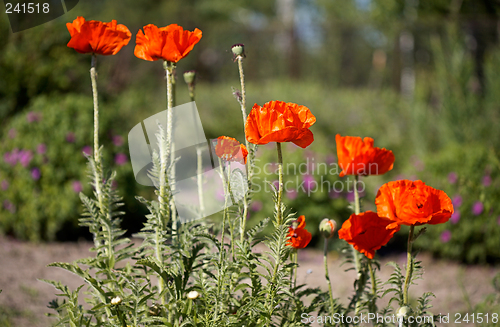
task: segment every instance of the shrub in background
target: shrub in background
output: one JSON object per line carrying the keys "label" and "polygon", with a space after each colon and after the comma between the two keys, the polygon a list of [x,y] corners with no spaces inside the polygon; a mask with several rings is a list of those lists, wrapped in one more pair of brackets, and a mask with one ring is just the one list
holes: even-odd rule
{"label": "shrub in background", "polygon": [[[83,152],[92,153],[91,130],[93,125],[92,114],[89,110],[92,105],[88,96],[70,95],[51,97],[40,96],[34,100],[26,112],[13,118],[7,126],[7,132],[0,147],[1,158],[0,165],[0,229],[2,233],[33,241],[75,238],[78,234],[74,234],[77,224],[77,217],[81,211],[81,202],[77,193],[90,191],[85,174],[86,161]],[[129,160],[125,139],[116,128],[116,117],[104,113],[102,122],[108,137],[104,138],[110,151],[103,159],[121,173],[115,185],[130,188],[136,185],[133,178],[130,165],[125,165]]]}

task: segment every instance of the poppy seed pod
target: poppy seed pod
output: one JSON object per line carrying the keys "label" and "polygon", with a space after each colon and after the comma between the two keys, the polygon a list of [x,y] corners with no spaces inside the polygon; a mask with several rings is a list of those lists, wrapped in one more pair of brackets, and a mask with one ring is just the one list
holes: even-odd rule
{"label": "poppy seed pod", "polygon": [[231,47],[231,50],[235,57],[240,56],[245,57],[244,46],[244,44],[236,44]]}
{"label": "poppy seed pod", "polygon": [[337,228],[337,224],[335,220],[325,218],[320,222],[319,229],[322,236],[328,239],[332,238]]}
{"label": "poppy seed pod", "polygon": [[183,74],[184,79],[185,83],[189,85],[193,85],[195,80],[196,75],[196,71],[192,70],[188,71],[185,71]]}

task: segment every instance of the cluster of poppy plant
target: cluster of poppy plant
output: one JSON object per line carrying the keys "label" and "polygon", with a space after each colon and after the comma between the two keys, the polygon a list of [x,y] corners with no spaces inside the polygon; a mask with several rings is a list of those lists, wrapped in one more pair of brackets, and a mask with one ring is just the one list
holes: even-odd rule
{"label": "cluster of poppy plant", "polygon": [[[371,260],[376,251],[388,242],[399,229],[401,225],[416,226],[426,224],[438,224],[447,222],[454,211],[452,202],[446,193],[426,185],[421,181],[400,180],[384,184],[379,190],[375,200],[377,212],[368,211],[353,214],[343,224],[338,233],[340,238],[345,240]],[[261,106],[255,104],[246,120],[245,135],[248,142],[259,145],[271,142],[291,142],[303,148],[309,146],[314,140],[313,134],[309,129],[317,119],[306,106],[278,101],[270,101]],[[200,40],[203,33],[198,29],[190,32],[175,24],[159,28],[150,23],[137,33],[134,54],[139,58],[150,61],[161,59],[171,63],[176,63],[187,55]],[[395,158],[392,151],[374,146],[374,139],[336,135],[337,155],[341,169],[340,177],[347,175],[362,176],[383,174],[392,169]],[[113,22],[86,21],[83,17],[79,17],[67,25],[71,38],[68,47],[74,48],[77,52],[104,55],[115,55],[131,40],[131,34],[126,26]],[[220,136],[216,148],[216,155],[227,161],[238,161],[246,163],[248,152],[246,147],[233,138],[225,136]],[[311,239],[311,235],[305,228],[305,218],[302,214],[289,229],[289,240],[287,244],[297,249],[306,247]],[[323,225],[332,234],[336,225],[332,220]]]}

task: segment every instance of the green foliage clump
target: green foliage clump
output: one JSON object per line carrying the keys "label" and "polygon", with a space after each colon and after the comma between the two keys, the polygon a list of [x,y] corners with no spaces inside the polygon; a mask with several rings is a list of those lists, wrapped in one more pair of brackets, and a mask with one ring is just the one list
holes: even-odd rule
{"label": "green foliage clump", "polygon": [[[75,217],[79,215],[81,206],[78,194],[82,191],[88,193],[91,189],[85,181],[85,169],[86,161],[83,151],[92,152],[91,131],[93,123],[92,103],[87,96],[66,95],[57,97],[49,97],[41,96],[35,99],[24,114],[17,116],[8,122],[6,134],[0,148],[2,159],[0,163],[0,180],[2,191],[0,197],[0,229],[2,233],[33,241],[61,239],[70,239],[83,234],[77,231],[77,221]],[[113,150],[106,155],[105,160],[113,163],[117,154],[127,151],[122,135],[111,134],[103,137]],[[124,176],[117,182],[123,184],[132,173],[128,165],[121,166],[113,164]],[[108,131],[114,130],[109,112],[103,116],[103,124]],[[115,144],[111,141],[115,136]]]}

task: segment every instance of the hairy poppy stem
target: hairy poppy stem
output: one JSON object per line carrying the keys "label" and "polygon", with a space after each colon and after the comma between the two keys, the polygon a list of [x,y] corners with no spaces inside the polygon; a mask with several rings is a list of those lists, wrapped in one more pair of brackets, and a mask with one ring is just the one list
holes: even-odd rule
{"label": "hairy poppy stem", "polygon": [[377,292],[375,276],[374,271],[372,265],[372,259],[368,259],[368,264],[370,275],[372,287],[372,296],[373,294],[372,308],[371,313],[375,313],[376,309],[376,296]]}
{"label": "hairy poppy stem", "polygon": [[[197,156],[197,182],[198,196],[200,212],[200,217],[204,217],[204,208],[203,185],[203,167],[202,150],[202,146],[197,146],[196,150]],[[191,102],[195,102],[195,89],[194,82],[187,84],[190,98]]]}
{"label": "hairy poppy stem", "polygon": [[409,301],[408,296],[408,289],[409,289],[412,272],[412,263],[413,259],[412,256],[412,247],[414,232],[414,226],[413,224],[410,228],[408,239],[407,252],[407,261],[406,274],[404,284],[403,295],[403,299],[404,305],[408,305]]}
{"label": "hairy poppy stem", "polygon": [[329,291],[329,296],[332,318],[334,315],[334,303],[332,289],[329,275],[327,259],[328,247],[328,238],[325,238],[324,247],[324,261],[325,275]]}
{"label": "hairy poppy stem", "polygon": [[[222,270],[224,260],[225,256],[225,244],[224,240],[225,236],[225,225],[227,213],[227,203],[229,196],[229,188],[228,190],[229,179],[226,183],[226,178],[225,178],[223,165],[221,160],[219,157],[218,161],[219,161],[220,172],[223,185],[224,195],[225,201],[223,213],[223,217],[221,235],[221,240],[219,252],[219,259],[218,268],[219,272],[217,282],[217,302],[221,296],[222,288],[221,279],[223,279],[224,272]],[[214,316],[214,321],[218,321],[218,312],[219,304],[216,302]]]}
{"label": "hairy poppy stem", "polygon": [[282,208],[283,176],[283,162],[281,144],[280,142],[276,142],[277,146],[278,162],[278,174],[279,182],[278,189],[277,210],[277,220],[278,226],[282,224]]}
{"label": "hairy poppy stem", "polygon": [[99,132],[99,120],[98,97],[98,93],[96,80],[97,76],[96,69],[96,56],[94,53],[91,58],[91,68],[90,70],[92,86],[93,97],[94,111],[94,159],[96,163],[100,163],[99,146],[98,136]]}
{"label": "hairy poppy stem", "polygon": [[[110,221],[111,219],[109,212],[105,209],[102,189],[103,181],[101,161],[101,154],[99,146],[99,119],[98,96],[97,83],[96,60],[96,55],[92,53],[91,62],[91,66],[90,73],[93,97],[94,115],[94,182],[100,211],[103,217],[107,217]],[[113,269],[109,264],[113,255],[113,250],[111,242],[107,242],[108,249],[106,254],[108,258],[108,269]],[[105,308],[108,318],[112,318],[112,314],[109,308]],[[99,242],[94,234],[94,242],[97,249],[100,245]],[[106,229],[106,225],[99,223],[99,224],[104,232]]]}
{"label": "hairy poppy stem", "polygon": [[104,215],[103,201],[102,196],[102,177],[100,173],[101,169],[100,165],[101,163],[99,147],[99,119],[98,96],[97,83],[96,60],[96,56],[94,53],[91,58],[91,67],[90,72],[92,88],[93,97],[94,115],[94,135],[93,133],[94,141],[94,162],[95,166],[94,173],[95,187],[99,205],[100,211]]}
{"label": "hairy poppy stem", "polygon": [[294,290],[297,286],[296,287],[297,283],[298,267],[298,251],[299,250],[295,249],[294,257],[294,261],[295,265],[294,268],[295,272],[294,277]]}
{"label": "hairy poppy stem", "polygon": [[[243,56],[238,54],[237,59],[240,79],[241,89],[241,99],[240,103],[242,114],[244,132],[247,118],[246,107],[246,97],[245,80],[243,66],[242,62],[243,60]],[[248,203],[249,191],[245,195],[243,202],[243,213],[240,225],[240,241],[243,242],[245,233],[247,215],[248,213]],[[253,154],[250,150],[249,143],[245,134],[245,145],[249,153],[248,163],[247,168],[247,177],[248,189],[250,192],[251,186],[251,182],[253,173],[252,169],[253,161]]]}
{"label": "hairy poppy stem", "polygon": [[[360,213],[360,200],[358,191],[357,186],[359,179],[358,175],[355,175],[354,190],[354,213],[357,215],[361,214]],[[353,245],[351,245],[352,252],[355,262],[355,268],[357,273],[357,277],[358,283],[361,278],[361,264],[359,254],[357,250],[355,249]],[[359,297],[356,302],[356,307],[355,311],[357,315],[360,308],[361,303]]]}
{"label": "hairy poppy stem", "polygon": [[175,239],[177,232],[177,221],[176,210],[173,195],[175,191],[175,161],[174,163],[175,155],[175,144],[172,136],[173,132],[173,110],[174,98],[173,94],[174,84],[174,80],[173,73],[175,68],[174,63],[172,63],[164,60],[164,67],[166,75],[167,93],[167,139],[170,145],[170,173],[168,177],[171,193],[169,204],[172,221],[172,238]]}
{"label": "hairy poppy stem", "polygon": [[[281,231],[283,222],[282,215],[282,206],[281,199],[282,201],[283,175],[283,168],[282,170],[283,162],[281,144],[280,142],[276,142],[277,146],[278,160],[278,171],[279,179],[278,194],[276,206],[277,212],[277,218],[275,226],[279,231],[278,248],[281,249],[284,245],[285,239],[283,234]],[[281,264],[281,255],[276,260],[271,279],[271,286],[270,288],[271,292],[268,299],[269,301],[269,316],[272,316],[274,309],[274,296],[276,285],[276,281],[278,269]],[[271,323],[269,320],[268,327]]]}

